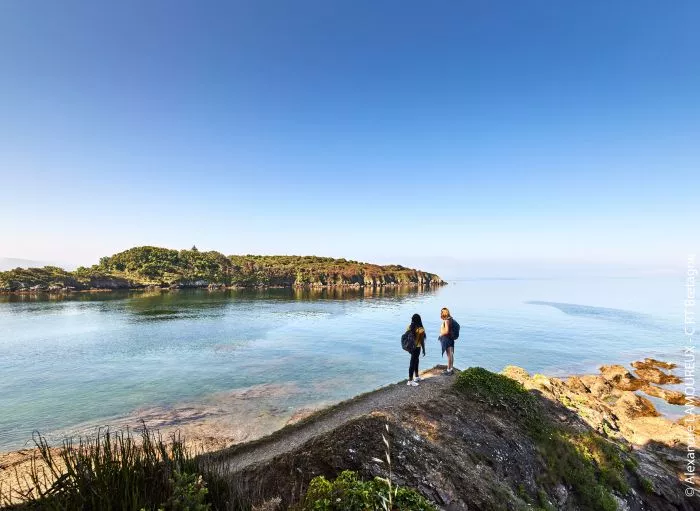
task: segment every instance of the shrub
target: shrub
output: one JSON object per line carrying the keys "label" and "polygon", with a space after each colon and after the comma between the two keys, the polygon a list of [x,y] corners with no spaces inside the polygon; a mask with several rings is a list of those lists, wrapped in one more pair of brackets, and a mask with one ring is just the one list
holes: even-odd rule
{"label": "shrub", "polygon": [[[354,471],[343,471],[335,480],[329,481],[323,476],[316,477],[311,482],[301,505],[297,510],[302,511],[363,511],[384,509],[385,503],[388,499],[389,488],[385,480],[378,478],[368,481],[362,481]],[[393,497],[393,509],[404,511],[434,511],[435,507],[415,490],[396,486]]]}

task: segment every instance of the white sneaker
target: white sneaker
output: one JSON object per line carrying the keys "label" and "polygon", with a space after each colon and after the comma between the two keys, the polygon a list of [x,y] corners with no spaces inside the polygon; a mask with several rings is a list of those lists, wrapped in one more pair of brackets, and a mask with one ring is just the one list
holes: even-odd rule
{"label": "white sneaker", "polygon": [[408,382],[409,387],[410,386],[419,386],[419,385],[416,381],[410,380]]}
{"label": "white sneaker", "polygon": [[423,379],[419,377],[415,377],[413,381],[418,382],[419,382]]}

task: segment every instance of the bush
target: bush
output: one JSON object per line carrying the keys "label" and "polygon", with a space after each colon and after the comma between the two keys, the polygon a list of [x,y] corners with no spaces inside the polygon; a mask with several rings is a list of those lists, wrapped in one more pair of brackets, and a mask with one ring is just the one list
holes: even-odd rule
{"label": "bush", "polygon": [[[354,471],[343,471],[335,480],[329,481],[322,476],[317,477],[312,480],[302,503],[297,509],[301,511],[370,511],[384,509],[389,496],[389,488],[385,480],[378,478],[368,481],[362,481]],[[393,489],[393,509],[404,511],[435,511],[435,507],[415,490],[399,487]]]}

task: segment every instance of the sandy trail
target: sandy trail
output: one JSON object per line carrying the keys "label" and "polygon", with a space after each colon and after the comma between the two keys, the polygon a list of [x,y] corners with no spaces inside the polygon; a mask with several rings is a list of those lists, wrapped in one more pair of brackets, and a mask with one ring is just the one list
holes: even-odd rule
{"label": "sandy trail", "polygon": [[407,386],[405,380],[359,396],[318,412],[307,419],[286,427],[270,435],[245,444],[239,444],[215,454],[220,470],[229,473],[235,473],[253,464],[267,461],[279,455],[293,450],[320,434],[326,433],[351,420],[369,413],[385,411],[408,404],[419,404],[427,401],[450,387],[458,372],[453,375],[442,375],[443,365],[421,372],[421,380],[418,387]]}

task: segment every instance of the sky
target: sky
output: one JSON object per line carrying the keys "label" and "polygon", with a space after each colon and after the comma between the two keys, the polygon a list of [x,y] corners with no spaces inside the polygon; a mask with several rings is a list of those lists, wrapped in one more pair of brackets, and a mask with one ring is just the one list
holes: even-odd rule
{"label": "sky", "polygon": [[224,253],[313,254],[380,262],[479,261],[486,264],[523,263],[640,265],[656,269],[685,264],[687,254],[700,248],[700,4],[696,0],[588,2],[467,0],[438,2],[341,0],[298,1],[144,1],[3,0],[0,11],[0,256],[90,265],[103,256],[138,245],[219,250]]}

